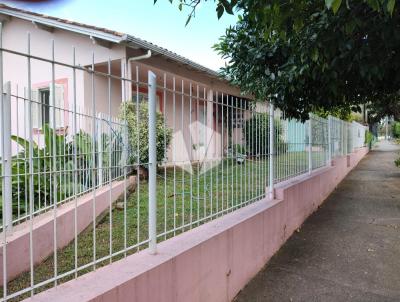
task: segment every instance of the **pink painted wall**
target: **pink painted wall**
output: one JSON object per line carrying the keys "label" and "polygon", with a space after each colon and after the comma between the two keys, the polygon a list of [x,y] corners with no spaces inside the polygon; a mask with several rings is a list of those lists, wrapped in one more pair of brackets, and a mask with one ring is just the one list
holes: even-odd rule
{"label": "pink painted wall", "polygon": [[237,294],[268,261],[272,256],[304,221],[325,199],[348,173],[363,157],[369,151],[364,147],[349,155],[351,166],[347,166],[347,157],[336,159],[332,167],[322,168],[312,173],[281,184],[276,189],[277,200],[262,200],[159,244],[157,255],[151,255],[145,250],[67,283],[42,293],[27,301],[48,301],[71,302],[75,301],[160,302],[172,302],[205,301],[210,302],[231,301]]}
{"label": "pink painted wall", "polygon": [[[125,47],[121,45],[115,45],[110,49],[94,44],[88,36],[81,35],[62,30],[55,29],[51,32],[36,28],[31,22],[12,17],[4,26],[3,33],[3,48],[27,54],[27,37],[30,32],[31,55],[47,59],[52,59],[52,43],[54,39],[55,61],[73,65],[73,47],[76,46],[76,65],[86,66],[91,64],[93,51],[95,55],[94,60],[95,64],[106,62],[109,58],[114,61],[125,57]],[[4,82],[11,81],[12,105],[12,134],[28,138],[30,129],[27,123],[29,114],[28,103],[22,99],[28,97],[28,59],[24,56],[10,53],[6,51],[3,54],[3,66]],[[64,97],[63,110],[65,110],[63,125],[69,126],[69,133],[72,129],[72,113],[66,113],[73,110],[74,101],[73,72],[72,68],[55,64],[55,81],[64,80]],[[31,58],[31,82],[32,88],[43,88],[45,83],[49,84],[52,79],[52,64]],[[85,71],[76,70],[76,104],[79,113],[84,113],[91,105],[91,98],[85,95],[91,91],[91,86],[85,82]],[[106,112],[105,107],[107,96],[102,90],[105,84],[96,78],[97,99],[99,112]],[[113,91],[112,102],[117,104],[121,103],[121,89]],[[44,137],[36,130],[33,139],[41,145]],[[22,148],[13,143],[13,154],[19,152]],[[80,123],[84,124],[84,117]]]}

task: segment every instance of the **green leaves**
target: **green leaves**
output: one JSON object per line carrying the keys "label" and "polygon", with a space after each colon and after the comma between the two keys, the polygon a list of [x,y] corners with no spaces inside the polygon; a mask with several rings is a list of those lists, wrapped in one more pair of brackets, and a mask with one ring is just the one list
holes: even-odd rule
{"label": "green leaves", "polygon": [[[287,116],[304,119],[308,118],[308,112],[321,108],[327,110],[334,108],[352,108],[369,101],[381,98],[387,100],[391,97],[397,96],[400,85],[400,34],[397,29],[400,22],[400,13],[395,0],[327,0],[321,1],[299,0],[293,1],[271,0],[214,0],[217,18],[221,18],[224,13],[232,14],[236,10],[241,12],[237,24],[227,29],[225,34],[215,48],[230,64],[221,70],[222,75],[230,79],[233,84],[239,86],[244,93],[250,94],[263,101],[274,96],[274,103],[286,112]],[[208,0],[179,0],[179,10],[186,6],[192,9],[186,24],[191,20],[198,5]],[[377,106],[376,111],[383,109]]]}
{"label": "green leaves", "polygon": [[328,9],[332,9],[335,14],[336,14],[340,7],[342,2],[342,0],[325,0],[325,5],[326,5]]}
{"label": "green leaves", "polygon": [[371,8],[376,11],[379,11],[380,9],[380,2],[383,0],[366,0],[366,1]]}
{"label": "green leaves", "polygon": [[[236,25],[228,29],[216,48],[223,57],[230,60],[230,64],[222,69],[222,74],[231,79],[233,84],[238,85],[244,93],[250,94],[263,101],[275,96],[274,103],[284,111],[289,117],[307,119],[308,113],[317,109],[328,110],[342,108],[346,111],[370,100],[383,99],[397,94],[400,85],[400,34],[397,29],[400,19],[399,9],[395,5],[391,14],[381,8],[376,12],[367,1],[348,0],[345,7],[343,1],[295,1],[275,9],[270,5],[255,0],[245,2],[241,17]],[[378,0],[385,3],[385,7],[389,4],[388,0]],[[266,1],[271,4],[278,2]]]}
{"label": "green leaves", "polygon": [[216,9],[218,19],[220,19],[221,18],[223,14],[225,9],[224,10],[224,6],[219,4]]}
{"label": "green leaves", "polygon": [[[223,15],[225,13],[233,15],[234,14],[234,10],[238,5],[239,0],[214,0],[215,3],[216,1],[216,11],[218,19],[220,19]],[[189,13],[186,21],[185,26],[187,26],[195,15],[197,7],[199,6],[201,2],[205,2],[209,0],[178,0],[178,10],[183,11],[185,7],[189,9]],[[173,1],[174,0],[168,0],[172,5]],[[154,4],[156,4],[158,0],[154,0]]]}
{"label": "green leaves", "polygon": [[386,8],[387,6],[387,10],[390,14],[391,16],[393,13],[396,2],[396,0],[388,0],[387,3]]}

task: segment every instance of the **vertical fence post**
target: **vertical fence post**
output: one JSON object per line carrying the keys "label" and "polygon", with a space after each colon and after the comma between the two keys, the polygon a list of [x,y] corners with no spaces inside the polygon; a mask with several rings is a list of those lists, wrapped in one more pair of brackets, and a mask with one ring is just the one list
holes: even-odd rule
{"label": "vertical fence post", "polygon": [[308,173],[311,174],[312,170],[312,116],[310,113],[309,117],[308,128],[308,162],[309,166],[308,169]]}
{"label": "vertical fence post", "polygon": [[[11,175],[12,171],[11,162],[11,83],[7,82],[1,94],[2,107],[1,108],[1,128],[2,141],[1,139],[2,149],[1,147],[2,154],[1,154],[3,170],[2,181],[3,202],[5,219],[5,225],[7,233],[12,231],[12,184]],[[2,85],[4,83],[0,83]]]}
{"label": "vertical fence post", "polygon": [[102,131],[102,114],[99,112],[97,115],[97,125],[98,123],[97,130],[97,139],[98,165],[97,167],[98,171],[98,185],[100,188],[103,184],[103,150]]}
{"label": "vertical fence post", "polygon": [[149,175],[149,201],[148,199],[149,207],[149,249],[151,254],[155,254],[157,246],[156,221],[156,175],[157,171],[156,142],[156,76],[153,72],[149,71],[148,74],[148,81],[149,101],[148,108],[149,130],[149,161],[148,165]]}
{"label": "vertical fence post", "polygon": [[275,132],[274,127],[274,106],[271,102],[269,108],[269,133],[269,185],[269,192],[268,192],[270,200],[274,199],[274,156],[275,152],[274,139]]}
{"label": "vertical fence post", "polygon": [[332,125],[332,119],[330,115],[328,117],[328,166],[331,166],[332,164],[332,135],[331,131]]}

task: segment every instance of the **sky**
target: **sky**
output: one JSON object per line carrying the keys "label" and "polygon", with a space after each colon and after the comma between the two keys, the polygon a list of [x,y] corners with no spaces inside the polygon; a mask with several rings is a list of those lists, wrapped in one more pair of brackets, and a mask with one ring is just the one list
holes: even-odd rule
{"label": "sky", "polygon": [[225,14],[218,20],[215,10],[215,1],[202,2],[198,8],[194,19],[185,27],[189,10],[183,11],[178,10],[178,0],[174,0],[172,5],[168,0],[158,0],[154,6],[154,0],[64,0],[53,3],[39,4],[32,4],[16,1],[1,1],[8,5],[70,20],[106,28],[129,34],[153,43],[177,53],[213,70],[217,70],[225,64],[224,60],[211,48],[224,33],[226,28],[236,22],[237,15],[233,16]]}

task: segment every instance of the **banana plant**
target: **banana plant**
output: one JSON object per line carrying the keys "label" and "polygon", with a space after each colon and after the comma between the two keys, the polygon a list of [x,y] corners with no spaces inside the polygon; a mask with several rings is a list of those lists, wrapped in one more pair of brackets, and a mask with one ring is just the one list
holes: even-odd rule
{"label": "banana plant", "polygon": [[[77,167],[75,167],[72,147],[75,141],[68,142],[66,134],[59,134],[53,129],[46,124],[43,127],[43,147],[39,146],[35,141],[30,141],[26,139],[15,135],[10,138],[21,147],[22,151],[12,157],[12,189],[13,213],[23,215],[29,213],[30,203],[30,165],[32,165],[33,205],[33,211],[45,206],[49,206],[53,204],[55,200],[59,202],[67,199],[73,195],[82,192],[91,186],[92,182],[88,172],[93,166],[91,159],[91,152],[92,148],[90,136],[82,131],[73,137],[76,141],[78,148],[79,155],[78,156]],[[77,171],[77,181],[74,183],[74,171]]]}

